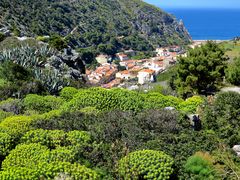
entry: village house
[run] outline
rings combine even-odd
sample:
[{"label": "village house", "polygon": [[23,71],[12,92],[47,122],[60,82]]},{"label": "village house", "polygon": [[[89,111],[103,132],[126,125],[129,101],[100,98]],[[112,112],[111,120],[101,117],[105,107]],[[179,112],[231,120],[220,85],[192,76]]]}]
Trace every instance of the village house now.
[{"label": "village house", "polygon": [[116,74],[116,78],[118,78],[122,80],[129,80],[137,77],[137,75],[136,75],[130,71],[126,70],[122,71],[121,71],[117,73]]},{"label": "village house", "polygon": [[126,67],[126,69],[134,67],[132,66],[134,65],[135,66],[137,62],[134,60],[125,60],[127,61],[122,61],[121,60],[120,65]]},{"label": "village house", "polygon": [[120,61],[124,61],[129,60],[129,58],[127,54],[121,53],[117,53],[116,56]]},{"label": "village house", "polygon": [[138,72],[138,77],[137,75],[138,79],[138,83],[142,85],[146,83],[153,82],[155,82],[156,77],[155,72],[154,70],[148,69],[144,69]]},{"label": "village house", "polygon": [[169,51],[165,48],[157,48],[156,51],[157,52],[157,56],[163,56],[165,57],[169,56]]},{"label": "village house", "polygon": [[162,58],[161,60],[154,60],[157,58],[154,58],[148,61],[143,64],[143,67],[149,69],[154,70],[156,74],[158,74],[164,70],[163,64],[164,65]]},{"label": "village house", "polygon": [[110,81],[114,79],[115,77],[116,72],[117,74],[117,67],[114,65],[108,64],[110,63],[104,63],[106,64],[102,64],[99,68],[98,66],[95,71],[90,72],[90,75],[89,72],[88,73],[89,75],[87,75],[88,79],[90,82],[90,83],[95,84],[101,83],[101,81],[104,81],[105,83]]},{"label": "village house", "polygon": [[111,57],[107,55],[103,54],[101,54],[97,56],[96,59],[98,63],[103,64],[108,63],[111,59]]},{"label": "village house", "polygon": [[115,79],[106,84],[103,84],[101,87],[105,88],[110,89],[114,87],[117,87],[120,83],[121,85],[121,79]]}]

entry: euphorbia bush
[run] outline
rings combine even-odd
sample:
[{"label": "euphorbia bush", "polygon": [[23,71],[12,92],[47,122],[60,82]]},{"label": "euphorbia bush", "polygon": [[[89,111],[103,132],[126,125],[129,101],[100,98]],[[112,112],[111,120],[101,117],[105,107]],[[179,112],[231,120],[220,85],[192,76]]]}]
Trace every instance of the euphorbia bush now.
[{"label": "euphorbia bush", "polygon": [[48,112],[52,110],[58,109],[63,103],[64,102],[62,98],[51,96],[41,96],[34,94],[30,94],[26,96],[23,102],[24,107],[26,111],[36,111],[41,113]]},{"label": "euphorbia bush", "polygon": [[171,157],[160,151],[148,150],[139,150],[141,151],[136,151],[129,154],[125,157],[120,160],[119,162],[119,166],[118,170],[121,177],[125,179],[158,179],[165,180],[169,179],[173,171],[172,167],[173,163],[173,159]]},{"label": "euphorbia bush", "polygon": [[60,93],[60,96],[64,99],[68,101],[72,99],[73,99],[74,95],[78,93],[78,90],[76,88],[70,87],[66,87],[62,89]]}]

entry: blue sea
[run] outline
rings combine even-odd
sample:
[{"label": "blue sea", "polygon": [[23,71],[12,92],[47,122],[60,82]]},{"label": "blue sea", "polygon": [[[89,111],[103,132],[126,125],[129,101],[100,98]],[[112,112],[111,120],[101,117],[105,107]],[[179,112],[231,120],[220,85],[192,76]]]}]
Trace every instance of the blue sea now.
[{"label": "blue sea", "polygon": [[182,19],[186,27],[194,40],[228,40],[232,39],[237,36],[240,36],[240,9],[165,9],[168,13],[173,14],[178,20]]}]

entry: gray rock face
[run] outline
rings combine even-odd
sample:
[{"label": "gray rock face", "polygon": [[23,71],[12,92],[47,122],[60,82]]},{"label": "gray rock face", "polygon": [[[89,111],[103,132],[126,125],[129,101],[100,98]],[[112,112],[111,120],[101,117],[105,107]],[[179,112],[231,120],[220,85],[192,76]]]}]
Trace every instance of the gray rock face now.
[{"label": "gray rock face", "polygon": [[84,63],[80,58],[78,53],[74,51],[73,52],[71,48],[64,49],[64,52],[61,54],[54,55],[49,58],[47,64],[45,64],[45,67],[53,67],[58,70],[61,71],[66,71],[67,68],[67,73],[65,73],[65,77],[69,77],[73,79],[82,79],[82,75],[85,71],[85,68]]},{"label": "gray rock face", "polygon": [[10,36],[11,32],[7,27],[4,27],[0,28],[0,33],[4,34],[6,36]]}]

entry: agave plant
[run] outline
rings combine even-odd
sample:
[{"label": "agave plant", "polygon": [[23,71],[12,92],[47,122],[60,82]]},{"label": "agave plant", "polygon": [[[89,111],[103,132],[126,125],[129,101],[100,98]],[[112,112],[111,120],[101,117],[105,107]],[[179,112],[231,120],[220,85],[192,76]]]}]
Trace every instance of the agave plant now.
[{"label": "agave plant", "polygon": [[67,81],[66,74],[68,74],[70,68],[62,61],[61,56],[56,56],[57,52],[54,50],[46,46],[43,46],[39,48],[35,47],[25,46],[23,47],[18,47],[13,49],[7,50],[0,52],[0,62],[8,61],[12,61],[15,63],[27,68],[31,69],[36,79],[40,80],[42,83],[50,93],[54,93],[59,91],[62,88],[70,84],[68,79]]}]

